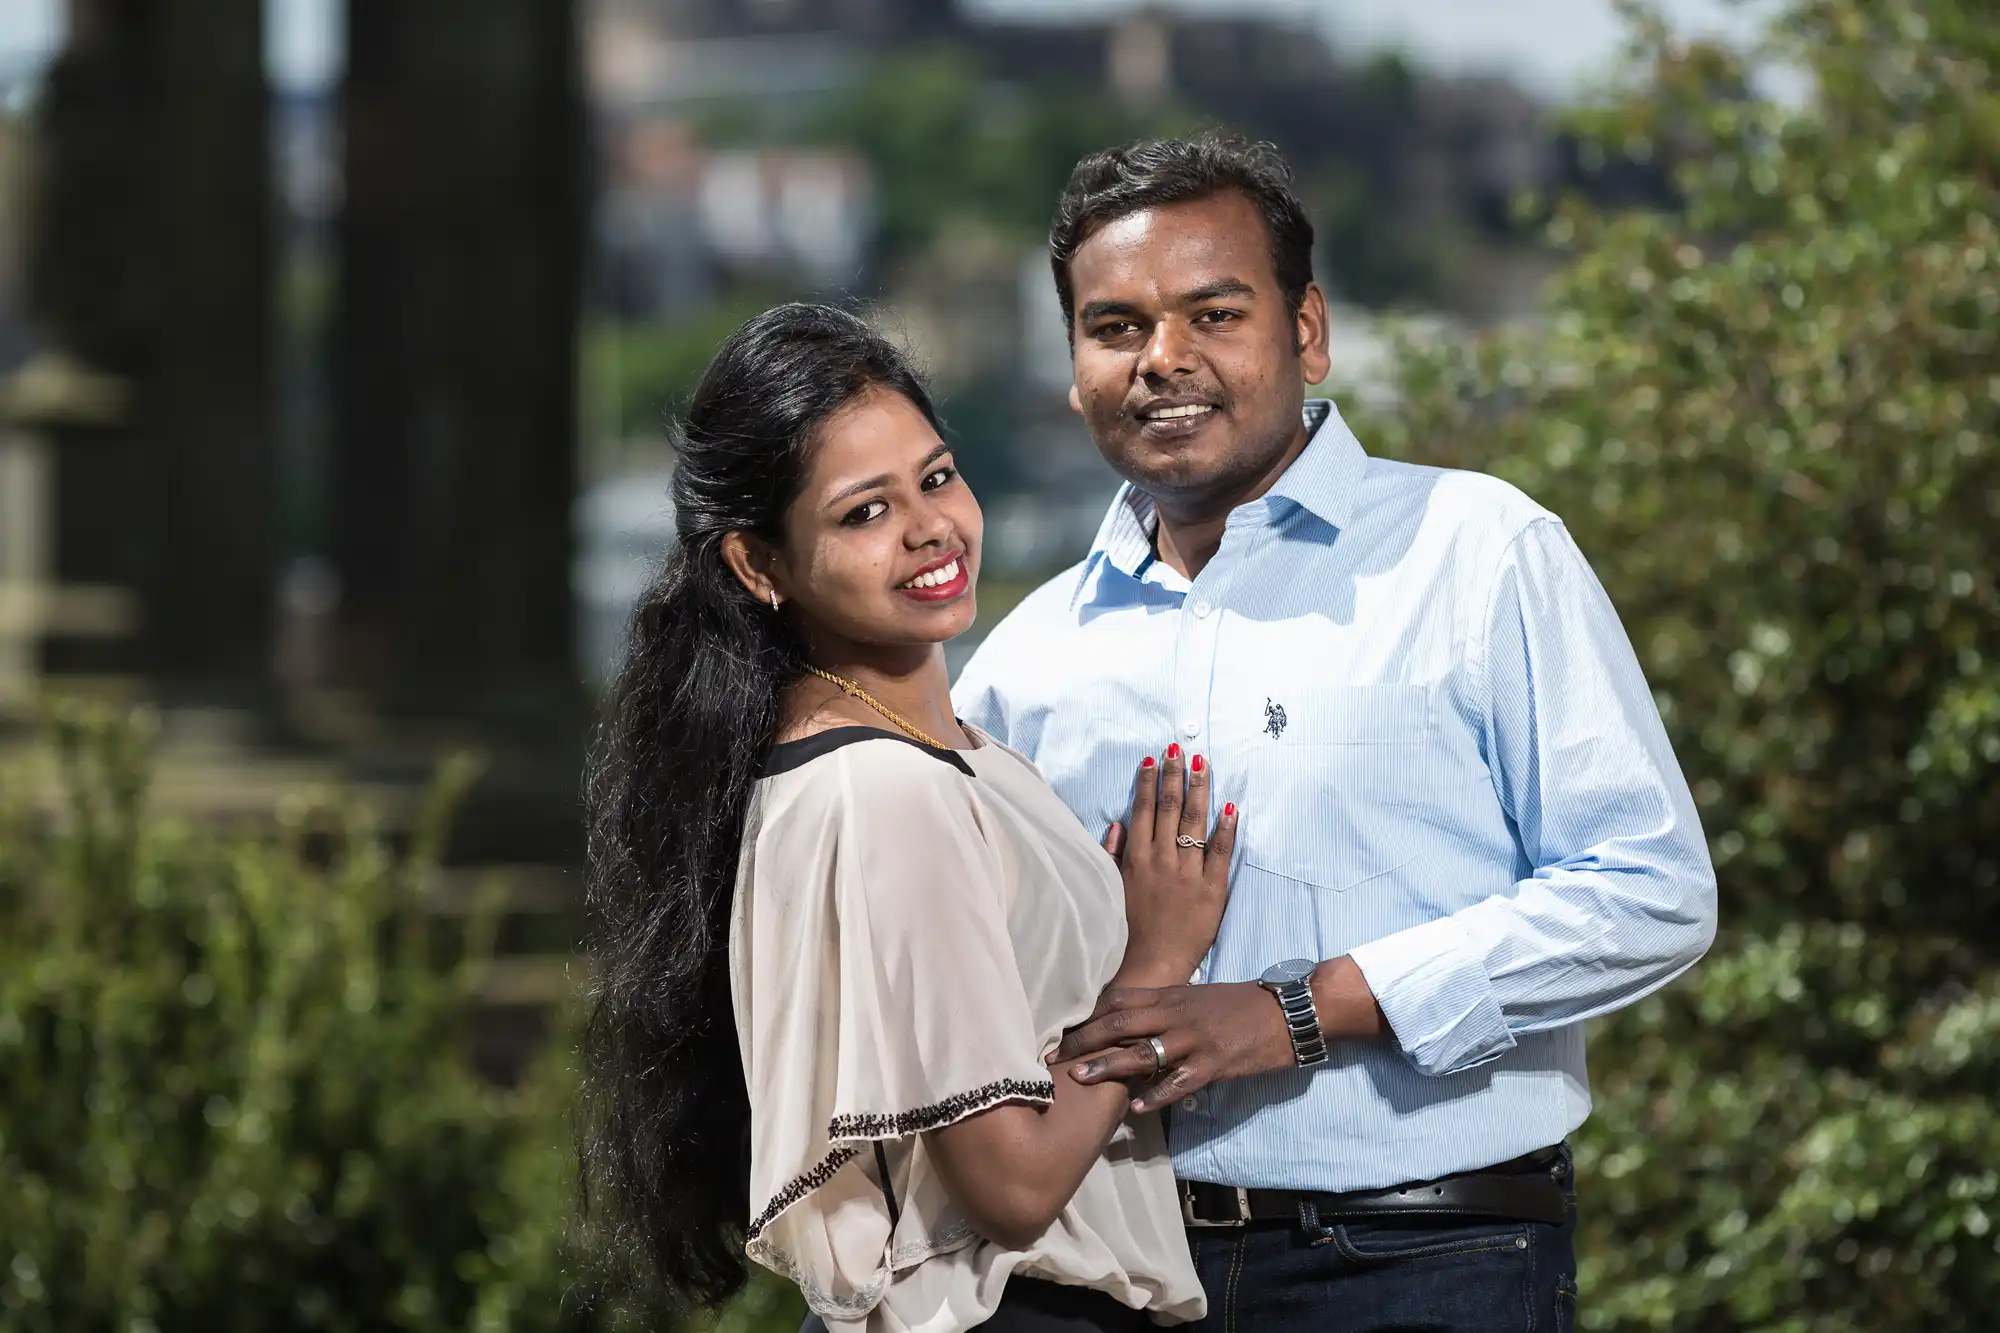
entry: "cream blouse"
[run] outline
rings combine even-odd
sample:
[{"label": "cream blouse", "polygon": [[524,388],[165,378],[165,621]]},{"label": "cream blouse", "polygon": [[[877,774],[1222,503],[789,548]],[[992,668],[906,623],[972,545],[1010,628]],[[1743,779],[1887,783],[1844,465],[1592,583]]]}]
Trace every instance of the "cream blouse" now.
[{"label": "cream blouse", "polygon": [[729,942],[734,1009],[751,1108],[750,1258],[792,1279],[831,1329],[851,1333],[957,1333],[989,1318],[1013,1272],[1102,1291],[1167,1323],[1200,1318],[1206,1306],[1181,1227],[1171,1167],[1157,1116],[1127,1121],[1047,1233],[1025,1250],[1009,1250],[974,1233],[946,1195],[921,1135],[1008,1100],[1048,1106],[1055,1089],[1045,1060],[1066,1028],[1084,1019],[1121,961],[1126,935],[1118,870],[1025,758],[969,727],[980,748],[940,751],[874,728],[845,727],[776,747],[749,807]]}]

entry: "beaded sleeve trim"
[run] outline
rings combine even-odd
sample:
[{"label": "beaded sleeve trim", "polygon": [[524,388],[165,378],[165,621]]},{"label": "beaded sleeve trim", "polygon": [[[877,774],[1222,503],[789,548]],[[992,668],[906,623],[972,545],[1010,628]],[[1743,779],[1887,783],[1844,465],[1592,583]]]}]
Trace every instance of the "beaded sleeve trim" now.
[{"label": "beaded sleeve trim", "polygon": [[748,1227],[745,1234],[746,1243],[755,1240],[760,1232],[777,1216],[813,1190],[823,1185],[834,1176],[841,1166],[858,1154],[859,1149],[852,1146],[841,1146],[833,1149],[817,1166],[793,1179],[777,1192]]},{"label": "beaded sleeve trim", "polygon": [[1047,1104],[1054,1100],[1055,1086],[1052,1080],[1029,1080],[1009,1078],[995,1081],[928,1106],[893,1114],[870,1113],[836,1116],[829,1121],[828,1138],[834,1142],[896,1138],[935,1129],[1007,1101],[1031,1101]]},{"label": "beaded sleeve trim", "polygon": [[896,1114],[854,1114],[834,1117],[829,1123],[828,1137],[836,1146],[814,1167],[798,1176],[777,1191],[745,1231],[746,1242],[755,1240],[763,1229],[782,1212],[834,1177],[838,1170],[861,1151],[856,1143],[905,1136],[934,1129],[1007,1101],[1031,1101],[1047,1104],[1054,1100],[1055,1086],[1052,1080],[1008,1079],[995,1081],[928,1106]]}]

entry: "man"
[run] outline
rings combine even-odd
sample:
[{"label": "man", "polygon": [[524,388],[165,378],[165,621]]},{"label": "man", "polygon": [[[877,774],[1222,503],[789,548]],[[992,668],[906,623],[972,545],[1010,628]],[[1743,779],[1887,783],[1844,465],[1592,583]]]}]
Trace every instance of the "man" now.
[{"label": "man", "polygon": [[1311,273],[1312,228],[1275,153],[1225,138],[1144,143],[1087,157],[1075,168],[1052,225],[1053,266],[1074,349],[1072,402],[1124,486],[1086,559],[1030,595],[986,640],[954,691],[959,713],[1028,755],[1085,822],[1101,832],[1124,810],[1142,756],[1212,765],[1215,801],[1241,808],[1231,902],[1212,950],[1188,987],[1111,991],[1063,1054],[1122,1048],[1071,1076],[1148,1083],[1134,1109],[1166,1109],[1184,1210],[1215,1329],[1432,1329],[1567,1328],[1575,1305],[1570,1134],[1589,1110],[1581,1023],[1652,992],[1699,959],[1714,935],[1715,882],[1694,807],[1616,614],[1560,520],[1496,478],[1370,459],[1330,403],[1303,397],[1328,371],[1326,302]]}]

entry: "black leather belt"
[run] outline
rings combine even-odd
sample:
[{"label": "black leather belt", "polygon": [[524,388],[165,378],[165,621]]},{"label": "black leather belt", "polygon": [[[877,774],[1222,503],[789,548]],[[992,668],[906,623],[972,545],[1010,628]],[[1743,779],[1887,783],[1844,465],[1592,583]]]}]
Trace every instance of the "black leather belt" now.
[{"label": "black leather belt", "polygon": [[1186,1180],[1179,1185],[1183,1220],[1187,1227],[1235,1227],[1263,1221],[1300,1222],[1309,1204],[1321,1223],[1391,1216],[1457,1216],[1499,1218],[1561,1225],[1567,1217],[1567,1202],[1563,1179],[1568,1164],[1558,1147],[1545,1148],[1487,1169],[1375,1191],[1321,1192],[1240,1188]]}]

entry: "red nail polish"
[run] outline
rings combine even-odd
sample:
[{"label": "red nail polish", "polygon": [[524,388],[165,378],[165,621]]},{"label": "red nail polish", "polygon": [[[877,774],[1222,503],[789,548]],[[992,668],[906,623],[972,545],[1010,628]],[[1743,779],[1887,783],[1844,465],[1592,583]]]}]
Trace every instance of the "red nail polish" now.
[{"label": "red nail polish", "polygon": [[1142,768],[1150,768],[1155,765],[1155,761],[1153,757],[1149,755],[1144,758],[1141,765]]},{"label": "red nail polish", "polygon": [[1170,743],[1167,752],[1167,758],[1171,760],[1179,758],[1180,752],[1180,748],[1177,743]]},{"label": "red nail polish", "polygon": [[1203,769],[1204,759],[1199,753],[1192,757],[1191,766],[1193,772],[1200,773]]},{"label": "red nail polish", "polygon": [[1223,813],[1225,817],[1234,817],[1236,808],[1233,802],[1225,803]]}]

